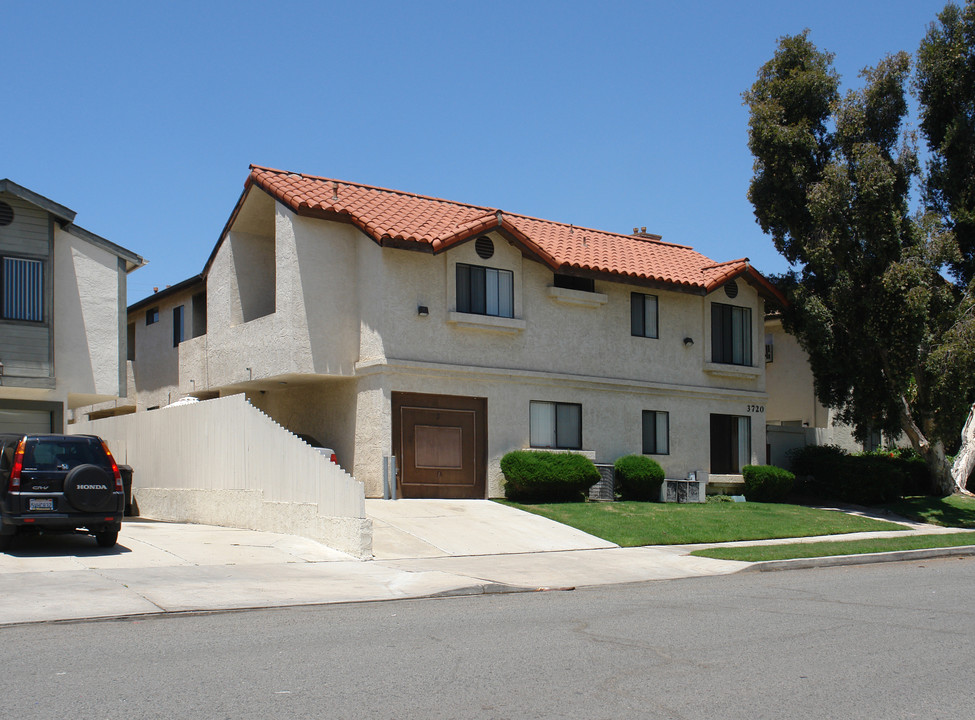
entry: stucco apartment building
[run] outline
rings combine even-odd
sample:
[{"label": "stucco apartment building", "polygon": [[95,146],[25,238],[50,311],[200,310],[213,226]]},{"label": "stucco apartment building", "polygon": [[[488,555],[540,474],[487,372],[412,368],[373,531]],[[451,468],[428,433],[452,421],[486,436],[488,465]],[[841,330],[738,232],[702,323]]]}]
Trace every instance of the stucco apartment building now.
[{"label": "stucco apartment building", "polygon": [[72,410],[123,395],[126,391],[126,274],[145,264],[140,256],[74,224],[75,212],[6,178],[0,181],[0,431],[61,432]]},{"label": "stucco apartment building", "polygon": [[629,453],[645,453],[660,462],[669,477],[710,476],[713,488],[737,482],[742,465],[766,461],[764,301],[782,297],[745,259],[720,262],[641,230],[617,234],[394,190],[253,166],[243,191],[201,274],[150,296],[128,308],[134,394],[129,401],[99,407],[92,417],[161,407],[189,394],[202,399],[240,393],[286,428],[316,437],[336,451],[340,464],[365,485],[366,496],[382,496],[385,457],[396,456],[399,493],[407,497],[491,497],[502,495],[501,456],[513,449],[534,448],[580,452],[603,464]]}]

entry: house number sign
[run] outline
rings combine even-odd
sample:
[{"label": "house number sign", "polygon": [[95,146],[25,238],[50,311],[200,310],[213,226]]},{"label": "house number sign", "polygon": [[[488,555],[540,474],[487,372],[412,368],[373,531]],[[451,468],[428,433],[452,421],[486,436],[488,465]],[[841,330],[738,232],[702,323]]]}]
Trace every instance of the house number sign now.
[{"label": "house number sign", "polygon": [[747,407],[747,412],[764,413],[765,411],[765,405],[756,405],[750,404],[745,407]]}]

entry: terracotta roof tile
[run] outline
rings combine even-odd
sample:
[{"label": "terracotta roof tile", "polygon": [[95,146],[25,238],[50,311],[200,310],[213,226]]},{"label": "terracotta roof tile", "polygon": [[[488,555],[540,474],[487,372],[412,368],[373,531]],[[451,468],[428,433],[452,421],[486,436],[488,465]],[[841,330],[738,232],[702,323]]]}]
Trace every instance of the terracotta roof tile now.
[{"label": "terracotta roof tile", "polygon": [[252,165],[247,184],[256,185],[298,213],[341,215],[379,243],[390,241],[428,245],[436,253],[496,228],[504,230],[553,269],[566,268],[672,286],[698,292],[709,292],[731,279],[743,275],[764,294],[782,302],[781,294],[744,259],[717,263],[687,246],[664,242],[656,236],[619,234],[504,212],[499,210],[333,179],[299,174]]}]

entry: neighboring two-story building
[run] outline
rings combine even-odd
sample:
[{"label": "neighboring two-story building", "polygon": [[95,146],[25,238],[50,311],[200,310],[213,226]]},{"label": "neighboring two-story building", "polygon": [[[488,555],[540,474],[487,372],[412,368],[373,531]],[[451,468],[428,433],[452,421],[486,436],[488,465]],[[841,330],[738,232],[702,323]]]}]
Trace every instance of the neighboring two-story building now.
[{"label": "neighboring two-story building", "polygon": [[[839,411],[823,406],[816,398],[814,379],[807,354],[799,344],[796,338],[785,331],[780,316],[774,314],[766,318],[765,327],[767,392],[770,397],[766,409],[768,456],[768,463],[781,467],[790,467],[789,450],[811,445],[833,445],[851,453],[876,450],[885,443],[880,432],[873,432],[866,442],[855,440],[852,428],[839,420]],[[903,435],[894,444],[904,447],[911,445],[909,439]]]},{"label": "neighboring two-story building", "polygon": [[0,181],[0,432],[62,432],[70,410],[126,394],[126,274],[145,264],[140,256],[74,224],[75,212],[5,178]]},{"label": "neighboring two-story building", "polygon": [[129,307],[129,338],[135,399],[116,408],[101,406],[92,416],[161,407],[186,395],[206,398],[244,392],[252,403],[293,432],[314,436],[336,451],[340,464],[365,484],[366,496],[382,496],[384,457],[397,457],[399,493],[408,497],[492,497],[502,494],[499,458],[512,449],[535,448],[581,452],[604,464],[628,453],[644,453],[658,460],[670,477],[682,477],[693,471],[709,475],[713,487],[734,486],[744,464],[765,462],[764,299],[782,300],[778,293],[745,259],[717,263],[690,248],[641,231],[623,235],[360,184],[255,167],[202,273]]}]

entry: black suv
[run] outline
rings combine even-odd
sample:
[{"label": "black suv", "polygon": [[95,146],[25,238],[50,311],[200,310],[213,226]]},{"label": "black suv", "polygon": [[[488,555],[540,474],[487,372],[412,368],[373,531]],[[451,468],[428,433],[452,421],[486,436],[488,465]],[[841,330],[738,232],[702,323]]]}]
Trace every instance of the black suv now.
[{"label": "black suv", "polygon": [[81,528],[93,535],[100,547],[109,548],[115,545],[120,528],[124,509],[123,483],[117,464],[103,441],[99,437],[87,435],[3,434],[0,438],[0,551],[8,549],[15,534],[31,532],[71,532]]}]

